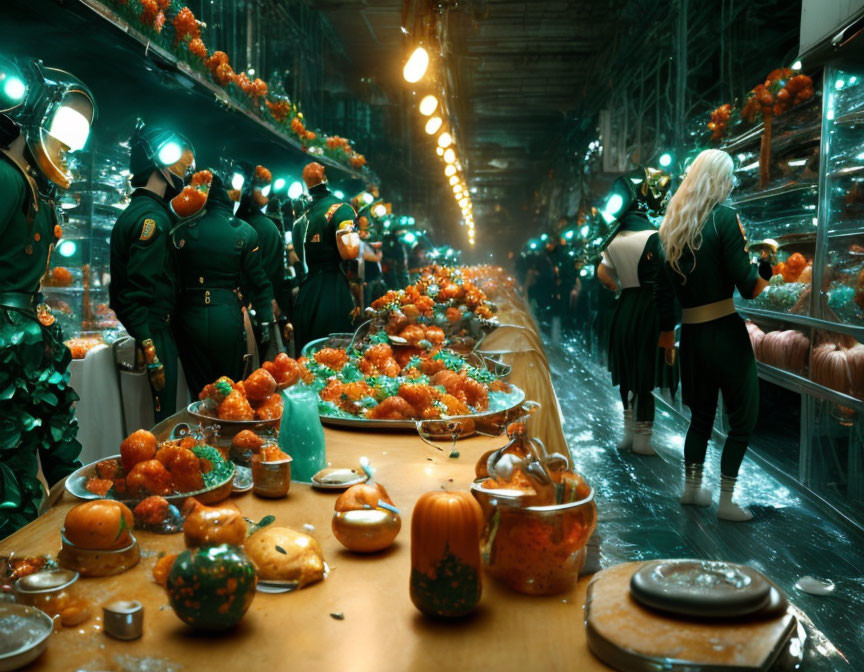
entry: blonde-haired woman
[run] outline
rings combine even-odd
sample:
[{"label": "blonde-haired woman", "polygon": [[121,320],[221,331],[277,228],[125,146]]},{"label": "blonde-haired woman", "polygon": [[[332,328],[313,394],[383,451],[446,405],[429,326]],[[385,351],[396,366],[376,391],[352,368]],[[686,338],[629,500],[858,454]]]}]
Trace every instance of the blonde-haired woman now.
[{"label": "blonde-haired woman", "polygon": [[[673,286],[682,308],[680,355],[682,398],[691,411],[690,425],[685,442],[685,488],[681,503],[702,506],[710,506],[711,492],[702,487],[703,466],[716,412],[718,393],[722,392],[730,427],[721,458],[721,487],[718,518],[746,522],[752,514],[732,501],[737,475],[758,416],[759,390],[755,358],[743,320],[735,312],[732,295],[736,287],[744,298],[755,298],[768,285],[762,275],[770,275],[770,270],[752,264],[747,253],[744,233],[735,211],[723,204],[733,188],[733,161],[726,152],[711,149],[701,152],[690,167],[681,185],[670,201],[660,231],[665,260],[666,275]],[[661,346],[670,348],[673,342],[672,331],[661,334]]]}]

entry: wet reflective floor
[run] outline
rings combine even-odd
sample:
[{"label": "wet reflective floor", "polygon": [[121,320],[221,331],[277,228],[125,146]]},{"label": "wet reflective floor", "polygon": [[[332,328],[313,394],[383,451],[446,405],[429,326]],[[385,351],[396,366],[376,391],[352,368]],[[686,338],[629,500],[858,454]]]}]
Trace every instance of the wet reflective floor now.
[{"label": "wet reflective floor", "polygon": [[[720,522],[716,516],[721,442],[712,441],[706,466],[706,483],[714,493],[714,503],[709,509],[679,505],[678,498],[683,487],[683,443],[688,423],[675,412],[658,403],[654,437],[657,458],[618,452],[615,447],[621,433],[621,401],[606,369],[577,345],[546,346],[564,420],[565,431],[578,469],[596,489],[599,517],[598,530],[601,540],[601,563],[604,567],[628,561],[663,558],[700,558],[744,563],[759,569],[779,585],[801,613],[808,636],[804,670],[864,670],[864,534],[838,517],[832,516],[796,482],[768,470],[748,453],[740,472],[737,501],[749,507],[755,517],[748,523]],[[794,587],[798,579],[808,575],[831,580],[836,586],[831,596],[812,596]]]}]

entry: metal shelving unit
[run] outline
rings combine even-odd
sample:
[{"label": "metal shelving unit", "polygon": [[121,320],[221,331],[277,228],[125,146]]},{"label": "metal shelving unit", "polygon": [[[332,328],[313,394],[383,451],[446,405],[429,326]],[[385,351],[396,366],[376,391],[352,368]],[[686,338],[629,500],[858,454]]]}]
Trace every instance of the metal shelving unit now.
[{"label": "metal shelving unit", "polygon": [[[775,120],[772,169],[775,179],[761,190],[752,182],[753,172],[747,173],[751,185],[734,201],[750,240],[777,239],[780,262],[795,252],[803,253],[812,266],[810,283],[776,283],[768,291],[777,292],[769,302],[763,294],[761,305],[735,296],[737,311],[766,331],[795,328],[811,342],[807,373],[789,371],[760,360],[757,371],[762,380],[800,395],[801,422],[795,478],[856,523],[864,520],[864,400],[847,393],[861,389],[852,377],[858,374],[849,366],[850,385],[841,391],[813,381],[813,349],[821,343],[836,343],[845,348],[864,341],[864,312],[860,307],[864,287],[864,123],[864,67],[854,72],[830,62],[823,70],[821,104],[802,105],[790,121]],[[746,162],[759,155],[762,127],[756,127],[727,142],[723,148]],[[790,166],[802,166],[804,158],[814,168],[803,175]],[[775,445],[762,452],[771,461],[771,450],[783,450],[792,451],[792,447]],[[784,123],[794,126],[791,130],[782,128]],[[814,174],[818,157],[818,175]]]},{"label": "metal shelving unit", "polygon": [[[77,0],[84,6],[91,10],[100,17],[142,45],[144,49],[142,56],[151,56],[185,76],[195,86],[200,87],[214,96],[216,102],[234,112],[242,115],[262,128],[288,147],[299,152],[306,152],[298,139],[282,131],[260,116],[234,101],[225,90],[207,79],[199,72],[156,43],[98,0]],[[309,156],[327,166],[340,170],[355,179],[372,183],[376,182],[377,178],[372,171],[360,172],[323,154],[309,154]]]}]

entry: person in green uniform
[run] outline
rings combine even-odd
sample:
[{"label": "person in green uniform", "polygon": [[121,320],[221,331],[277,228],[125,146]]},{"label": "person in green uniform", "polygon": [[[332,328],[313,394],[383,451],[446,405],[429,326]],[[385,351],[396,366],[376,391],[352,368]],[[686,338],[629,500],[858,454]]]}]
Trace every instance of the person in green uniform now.
[{"label": "person in green uniform", "polygon": [[130,162],[131,184],[134,189],[128,206],[117,219],[111,233],[110,244],[111,281],[109,287],[110,305],[128,333],[133,338],[147,370],[157,423],[173,414],[177,408],[178,354],[171,326],[176,300],[176,274],[174,254],[170,239],[172,220],[169,210],[169,201],[183,189],[183,178],[194,166],[194,153],[190,142],[169,129],[145,126],[139,119],[130,141]]},{"label": "person in green uniform", "polygon": [[[732,296],[735,287],[745,299],[756,298],[767,285],[771,272],[769,263],[752,264],[747,252],[744,232],[734,209],[723,205],[733,186],[733,163],[728,154],[719,150],[705,150],[696,158],[669,204],[660,231],[666,276],[674,289],[682,308],[680,347],[681,380],[683,401],[691,410],[691,420],[684,446],[685,488],[681,503],[708,507],[711,501],[711,492],[702,487],[703,466],[716,412],[718,393],[722,392],[730,427],[721,457],[721,487],[718,518],[744,522],[752,517],[750,512],[734,503],[733,496],[737,475],[758,416],[759,390],[755,357],[743,320],[735,311]],[[675,348],[672,331],[663,330],[660,345],[669,353]]]},{"label": "person in green uniform", "polygon": [[[263,209],[267,207],[272,187],[272,175],[268,169],[260,165],[251,170],[251,166],[242,164],[244,181],[238,207],[235,216],[250,225],[257,232],[262,264],[273,291],[275,302],[273,307],[277,320],[284,317],[289,324],[292,306],[290,288],[286,281],[285,254],[284,236],[272,218],[264,214]],[[259,340],[259,353],[263,358],[263,348],[260,342],[260,332],[257,317],[253,320]],[[240,287],[245,301],[249,292],[248,288]]]},{"label": "person in green uniform", "polygon": [[94,99],[85,85],[71,74],[35,62],[18,64],[0,57],[0,148],[0,540],[36,518],[45,492],[38,476],[40,466],[50,488],[81,466],[78,457],[81,451],[73,409],[77,396],[69,386],[69,366],[71,354],[49,308],[42,302],[41,279],[48,267],[52,251],[63,235],[55,206],[56,191],[68,189],[73,178],[67,164],[67,154],[84,148],[96,111]]},{"label": "person in green uniform", "polygon": [[606,213],[617,220],[617,224],[603,244],[602,261],[597,270],[599,280],[610,290],[620,292],[611,321],[608,344],[608,365],[614,385],[619,387],[624,413],[624,435],[617,449],[644,455],[656,455],[651,445],[655,408],[653,390],[657,387],[676,389],[675,370],[665,364],[657,345],[660,332],[674,329],[674,313],[671,292],[661,291],[669,285],[656,282],[658,272],[663,274],[659,235],[648,214],[658,214],[670,184],[669,176],[648,167],[617,178],[606,200]]},{"label": "person in green uniform", "polygon": [[303,168],[303,179],[312,198],[311,206],[295,228],[295,244],[303,247],[302,257],[305,274],[298,293],[294,315],[295,347],[299,355],[306,343],[333,333],[351,332],[354,327],[356,308],[347,278],[341,266],[342,261],[356,259],[359,253],[359,238],[355,230],[355,212],[352,207],[332,194],[327,187],[324,168],[314,161]]},{"label": "person in green uniform", "polygon": [[205,385],[225,375],[236,381],[243,377],[247,350],[240,287],[248,288],[249,299],[257,314],[265,358],[273,359],[281,345],[272,307],[273,293],[262,263],[257,232],[248,224],[233,216],[233,205],[222,177],[217,170],[211,170],[213,176],[204,212],[174,225],[171,236],[178,263],[178,301],[175,323],[175,336],[189,391],[195,398]]}]

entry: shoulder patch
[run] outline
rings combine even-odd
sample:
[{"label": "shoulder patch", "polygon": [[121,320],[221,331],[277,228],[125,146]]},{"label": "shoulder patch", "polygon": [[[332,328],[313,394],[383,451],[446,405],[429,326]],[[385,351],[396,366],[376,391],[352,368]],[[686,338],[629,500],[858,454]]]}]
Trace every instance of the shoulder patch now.
[{"label": "shoulder patch", "polygon": [[333,216],[344,204],[340,202],[334,204],[330,206],[325,215],[325,218],[328,223],[330,222]]},{"label": "shoulder patch", "polygon": [[139,238],[140,240],[144,241],[148,240],[152,237],[155,232],[156,228],[156,221],[150,218],[144,220]]}]

